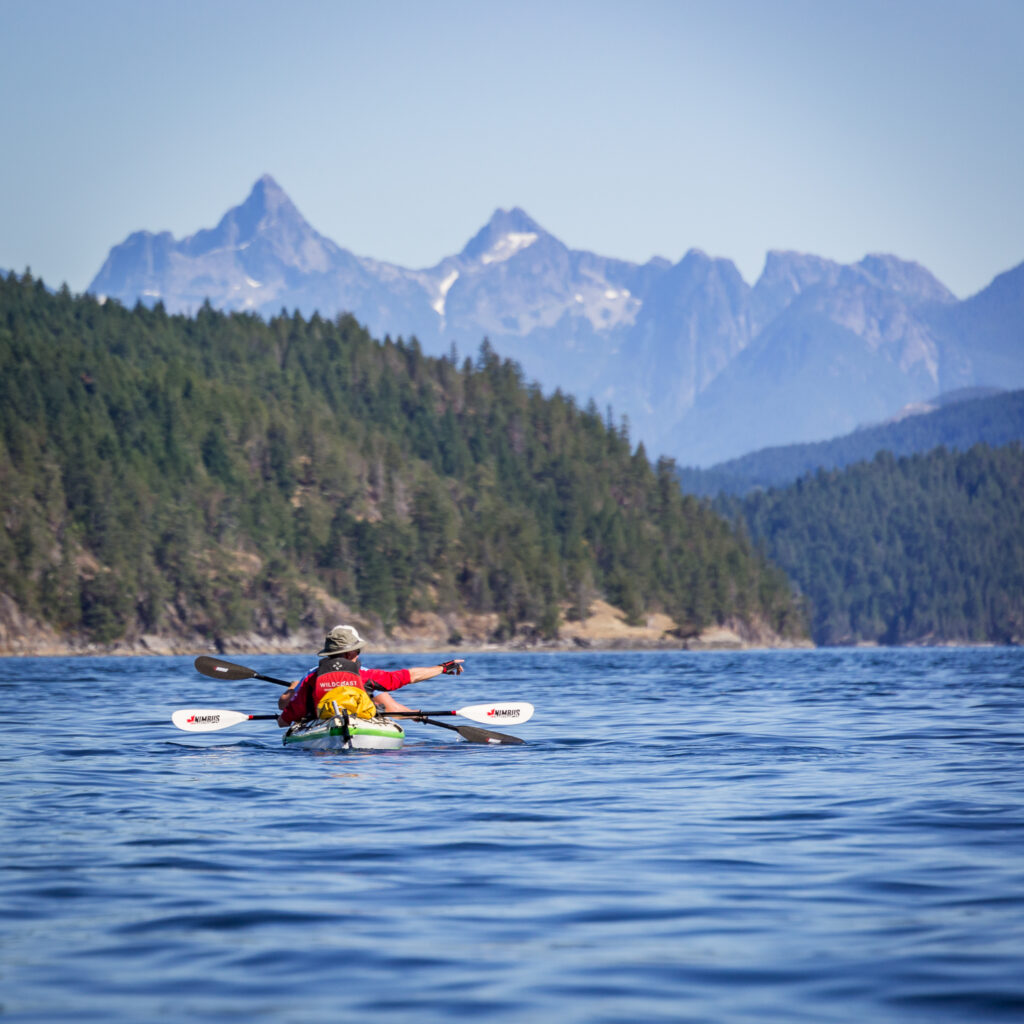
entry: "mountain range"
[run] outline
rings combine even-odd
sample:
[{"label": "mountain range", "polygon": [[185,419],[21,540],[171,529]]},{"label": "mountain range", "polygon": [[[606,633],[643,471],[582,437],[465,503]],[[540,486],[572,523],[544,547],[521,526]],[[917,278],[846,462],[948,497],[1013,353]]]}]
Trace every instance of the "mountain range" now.
[{"label": "mountain range", "polygon": [[129,305],[162,303],[169,312],[195,312],[206,300],[217,308],[269,316],[285,310],[331,317],[348,311],[378,336],[416,337],[427,353],[474,352],[485,336],[500,354],[521,363],[526,376],[627,417],[633,439],[643,441],[650,455],[666,454],[685,464],[708,465],[769,445],[814,441],[887,418],[906,405],[943,391],[975,386],[1024,387],[1024,263],[997,278],[982,292],[961,302],[924,267],[889,255],[870,255],[852,266],[797,252],[769,251],[762,275],[750,286],[732,262],[691,248],[677,263],[658,257],[641,265],[568,248],[521,209],[498,210],[459,253],[418,271],[356,255],[316,232],[270,175],[260,178],[242,204],[228,211],[217,225],[177,241],[169,232],[137,231],[112,249],[88,291]]}]

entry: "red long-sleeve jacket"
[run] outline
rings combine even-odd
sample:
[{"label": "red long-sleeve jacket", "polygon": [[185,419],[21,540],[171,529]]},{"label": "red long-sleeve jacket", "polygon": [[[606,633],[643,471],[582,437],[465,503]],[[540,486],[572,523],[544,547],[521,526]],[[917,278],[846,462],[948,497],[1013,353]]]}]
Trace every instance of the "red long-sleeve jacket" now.
[{"label": "red long-sleeve jacket", "polygon": [[345,678],[335,678],[336,674],[322,675],[317,679],[318,668],[311,669],[297,685],[290,701],[281,712],[278,719],[280,725],[287,725],[300,720],[316,716],[317,705],[322,697],[333,687],[339,685],[351,685],[366,689],[366,683],[370,682],[389,691],[408,685],[412,680],[408,668],[394,671],[360,668],[358,681],[353,673],[345,673]]}]

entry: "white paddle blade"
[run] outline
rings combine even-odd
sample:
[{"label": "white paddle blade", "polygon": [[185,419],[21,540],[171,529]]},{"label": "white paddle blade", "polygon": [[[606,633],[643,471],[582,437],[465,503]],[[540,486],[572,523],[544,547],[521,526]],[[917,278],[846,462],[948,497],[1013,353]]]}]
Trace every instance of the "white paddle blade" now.
[{"label": "white paddle blade", "polygon": [[517,724],[526,722],[533,716],[535,708],[532,704],[525,702],[502,702],[497,703],[472,705],[458,709],[457,714],[483,724]]},{"label": "white paddle blade", "polygon": [[215,731],[233,726],[250,720],[250,715],[235,711],[220,709],[185,709],[176,711],[172,715],[172,721],[175,726],[183,731],[196,732],[204,732]]}]

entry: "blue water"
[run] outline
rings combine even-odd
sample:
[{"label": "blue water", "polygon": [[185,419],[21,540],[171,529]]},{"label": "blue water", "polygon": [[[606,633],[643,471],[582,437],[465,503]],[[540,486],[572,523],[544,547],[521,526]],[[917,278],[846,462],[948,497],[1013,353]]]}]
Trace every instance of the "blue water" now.
[{"label": "blue water", "polygon": [[[531,1021],[554,1022],[731,1021],[975,1021],[1024,1019],[1024,649],[518,655],[467,655],[467,675],[431,680],[401,694],[427,707],[519,698],[537,704],[536,719],[512,729],[528,746],[475,746],[444,730],[413,724],[402,751],[352,754],[284,750],[275,723],[255,722],[206,736],[177,732],[168,721],[172,710],[192,705],[269,712],[280,690],[270,684],[213,682],[194,673],[190,658],[0,659],[0,844],[0,1013],[6,1020]],[[292,677],[307,666],[303,657],[234,658],[266,674]],[[432,664],[435,657],[369,656],[369,665]]]}]

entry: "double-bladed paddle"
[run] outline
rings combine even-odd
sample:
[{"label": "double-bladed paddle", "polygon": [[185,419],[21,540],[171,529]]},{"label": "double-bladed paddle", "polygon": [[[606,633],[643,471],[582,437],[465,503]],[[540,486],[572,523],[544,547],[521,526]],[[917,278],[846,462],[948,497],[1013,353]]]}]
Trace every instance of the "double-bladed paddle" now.
[{"label": "double-bladed paddle", "polygon": [[[179,710],[172,714],[172,722],[179,729],[190,732],[209,732],[221,730],[254,720],[268,720],[277,719],[275,714],[256,715],[225,709],[196,708]],[[469,742],[485,744],[522,744],[526,742],[514,736],[468,726],[453,726],[424,717],[418,712],[400,713],[404,717],[414,717],[418,721],[456,731]],[[439,712],[439,714],[453,714],[453,712]]]},{"label": "double-bladed paddle", "polygon": [[[534,713],[534,706],[526,702],[505,702],[501,703],[471,705],[456,710],[430,711],[385,712],[390,718],[409,718],[457,732],[470,743],[521,744],[526,742],[511,735],[465,726],[452,725],[436,721],[431,716],[449,716],[458,715],[487,724],[499,721],[503,723],[520,723],[528,721]],[[247,667],[207,656],[199,656],[194,661],[196,670],[210,678],[232,680],[258,679],[287,687],[292,683],[261,674]],[[195,723],[187,723],[188,711],[178,711],[172,718],[175,725],[188,731],[210,731],[231,726],[253,719],[272,718],[277,716],[251,716],[229,711],[212,711],[200,709],[200,714],[235,716],[221,724],[206,725],[202,728],[195,728]]]}]

